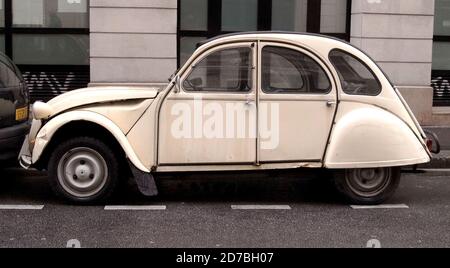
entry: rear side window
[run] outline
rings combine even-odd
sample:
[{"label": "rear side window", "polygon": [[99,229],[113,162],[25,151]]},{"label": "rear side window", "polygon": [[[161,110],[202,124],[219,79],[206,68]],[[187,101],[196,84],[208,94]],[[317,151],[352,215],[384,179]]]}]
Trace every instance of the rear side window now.
[{"label": "rear side window", "polygon": [[354,95],[362,95],[375,96],[381,93],[382,88],[380,83],[368,66],[354,56],[340,50],[333,50],[329,56],[330,60],[334,66],[338,73],[340,78],[343,91],[347,94]]}]

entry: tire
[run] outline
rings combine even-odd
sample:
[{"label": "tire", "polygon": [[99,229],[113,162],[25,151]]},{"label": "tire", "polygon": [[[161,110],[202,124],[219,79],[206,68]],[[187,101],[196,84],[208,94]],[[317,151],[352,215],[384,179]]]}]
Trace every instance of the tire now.
[{"label": "tire", "polygon": [[335,176],[335,185],[337,189],[346,199],[349,203],[356,205],[378,205],[383,203],[393,196],[399,185],[401,176],[400,168],[385,168],[363,169],[351,169],[339,171],[336,171]]},{"label": "tire", "polygon": [[119,180],[119,166],[118,161],[113,151],[104,143],[97,139],[89,137],[76,137],[60,144],[55,147],[50,157],[48,167],[50,184],[52,189],[56,195],[72,203],[79,204],[89,204],[105,202],[113,193]]}]

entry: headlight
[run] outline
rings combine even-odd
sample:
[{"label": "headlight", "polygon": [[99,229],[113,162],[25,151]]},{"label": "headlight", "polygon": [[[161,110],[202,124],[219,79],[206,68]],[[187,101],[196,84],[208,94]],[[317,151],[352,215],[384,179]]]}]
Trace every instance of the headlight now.
[{"label": "headlight", "polygon": [[38,101],[33,104],[32,109],[34,119],[38,120],[47,119],[52,115],[53,111],[51,106],[46,103]]}]

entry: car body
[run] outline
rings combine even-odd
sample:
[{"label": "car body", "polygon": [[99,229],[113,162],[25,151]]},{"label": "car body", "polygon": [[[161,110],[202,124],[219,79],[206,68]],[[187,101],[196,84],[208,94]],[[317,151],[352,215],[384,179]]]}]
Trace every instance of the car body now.
[{"label": "car body", "polygon": [[0,165],[3,166],[17,163],[20,149],[30,128],[29,119],[29,95],[27,86],[20,72],[13,62],[8,57],[2,53],[0,53]]},{"label": "car body", "polygon": [[51,183],[56,193],[74,202],[85,203],[106,199],[113,191],[122,172],[128,166],[140,189],[145,195],[156,195],[158,191],[153,176],[165,172],[183,172],[260,170],[311,168],[333,170],[337,187],[353,203],[374,204],[383,202],[392,195],[400,180],[400,167],[430,162],[431,157],[426,136],[404,99],[375,62],[359,49],[343,41],[318,35],[280,32],[257,32],[227,35],[209,40],[200,45],[191,57],[170,79],[167,87],[97,87],[78,90],[61,95],[46,103],[36,102],[33,107],[34,120],[29,138],[24,144],[21,159],[22,166],[49,170]]}]

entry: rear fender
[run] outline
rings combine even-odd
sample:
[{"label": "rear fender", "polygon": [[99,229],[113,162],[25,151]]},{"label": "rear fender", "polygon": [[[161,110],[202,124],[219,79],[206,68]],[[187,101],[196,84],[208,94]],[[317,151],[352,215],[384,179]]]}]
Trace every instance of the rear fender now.
[{"label": "rear fender", "polygon": [[334,169],[349,168],[369,168],[403,166],[426,163],[430,161],[430,156],[423,144],[407,124],[395,115],[381,108],[367,104],[360,104],[349,102],[342,102],[339,107],[335,125],[332,131],[330,142],[326,152],[325,163],[325,167]]}]

